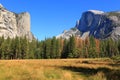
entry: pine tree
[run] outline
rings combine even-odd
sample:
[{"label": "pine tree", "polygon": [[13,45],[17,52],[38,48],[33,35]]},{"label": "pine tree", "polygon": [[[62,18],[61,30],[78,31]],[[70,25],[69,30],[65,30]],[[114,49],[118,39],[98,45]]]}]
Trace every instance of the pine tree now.
[{"label": "pine tree", "polygon": [[21,51],[20,47],[21,49],[20,38],[18,37],[14,38],[16,39],[12,39],[12,41],[11,48],[12,46],[11,58],[18,59],[19,59],[21,55]]},{"label": "pine tree", "polygon": [[29,49],[28,40],[26,37],[24,37],[20,39],[21,49],[21,59],[24,59],[29,57],[28,54]]},{"label": "pine tree", "polygon": [[88,58],[89,56],[89,51],[88,50],[90,45],[89,38],[86,38],[83,42],[83,48],[81,49],[83,49],[82,53],[83,53],[84,58]]},{"label": "pine tree", "polygon": [[96,39],[95,38],[95,42],[96,46],[95,45],[96,49],[96,53],[97,57],[100,57],[100,40]]},{"label": "pine tree", "polygon": [[56,43],[56,37],[53,37],[51,41],[51,51],[50,56],[51,54],[51,58],[56,58],[56,46],[57,48]]},{"label": "pine tree", "polygon": [[29,52],[28,57],[30,59],[38,58],[39,52],[38,44],[39,44],[38,40],[32,40],[32,42],[28,42],[29,44],[29,51],[28,54]]},{"label": "pine tree", "polygon": [[118,55],[118,47],[117,49],[118,42],[111,39],[108,39],[107,42],[107,46],[106,47],[107,53],[108,55],[106,56],[110,57],[115,56],[117,53]]},{"label": "pine tree", "polygon": [[76,55],[75,50],[76,49],[75,42],[75,37],[73,36],[71,36],[68,44],[68,56],[69,58],[73,58],[74,56],[75,53]]},{"label": "pine tree", "polygon": [[41,42],[40,50],[41,48],[40,56],[41,54],[41,58],[45,59],[46,57],[46,53],[45,55],[46,51],[46,46],[45,41],[41,41],[40,44]]},{"label": "pine tree", "polygon": [[34,57],[36,59],[40,59],[44,58],[43,49],[44,51],[43,47],[44,49],[43,45],[43,41],[41,41],[41,42],[37,40],[36,42],[36,46],[35,50],[34,54],[35,52]]},{"label": "pine tree", "polygon": [[9,56],[11,52],[10,46],[11,48],[11,41],[9,37],[5,40],[4,41],[2,45],[2,55],[3,59],[9,59]]},{"label": "pine tree", "polygon": [[56,57],[54,58],[61,58],[62,47],[62,43],[61,39],[57,39],[56,42],[56,49],[55,54],[56,52]]},{"label": "pine tree", "polygon": [[51,39],[49,38],[50,39],[46,39],[45,42],[44,52],[44,56],[46,59],[50,59],[51,57],[51,53],[50,55],[51,51]]},{"label": "pine tree", "polygon": [[95,38],[92,36],[91,35],[89,40],[90,44],[88,49],[88,53],[90,58],[94,58],[97,57],[96,48]]},{"label": "pine tree", "polygon": [[0,37],[0,59],[2,59],[2,45],[4,41],[4,38],[2,37]]},{"label": "pine tree", "polygon": [[68,56],[68,40],[65,39],[63,43],[63,49],[61,54],[61,58],[67,58]]}]

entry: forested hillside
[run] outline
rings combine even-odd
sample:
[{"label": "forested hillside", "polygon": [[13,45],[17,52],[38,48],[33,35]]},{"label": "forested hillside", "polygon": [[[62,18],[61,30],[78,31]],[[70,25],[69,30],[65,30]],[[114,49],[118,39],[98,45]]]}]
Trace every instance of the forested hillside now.
[{"label": "forested hillside", "polygon": [[26,37],[22,38],[17,37],[14,39],[10,39],[9,37],[6,39],[3,37],[0,38],[0,59],[49,59],[66,58],[94,58],[107,57],[111,57],[120,55],[120,40],[118,41],[114,41],[111,39],[105,40],[101,40],[95,39],[95,38],[91,36],[92,37],[85,39],[87,40],[82,40],[78,37],[71,36],[69,40],[57,39],[55,37],[51,38],[48,38],[43,41],[40,41],[34,40],[31,42],[28,41]]}]

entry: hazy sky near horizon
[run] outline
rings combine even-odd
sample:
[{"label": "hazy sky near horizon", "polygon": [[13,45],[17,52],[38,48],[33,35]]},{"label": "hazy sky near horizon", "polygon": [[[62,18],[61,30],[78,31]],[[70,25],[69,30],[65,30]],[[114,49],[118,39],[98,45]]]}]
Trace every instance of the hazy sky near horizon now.
[{"label": "hazy sky near horizon", "polygon": [[65,30],[69,30],[71,28],[75,26],[77,20],[79,20],[83,12],[89,10],[101,10],[106,12],[120,10],[120,0],[0,0],[0,2],[4,7],[13,12],[19,13],[24,12],[29,12],[31,16],[31,30],[34,35],[40,40],[44,40],[46,36],[46,38],[55,36],[61,33]]}]

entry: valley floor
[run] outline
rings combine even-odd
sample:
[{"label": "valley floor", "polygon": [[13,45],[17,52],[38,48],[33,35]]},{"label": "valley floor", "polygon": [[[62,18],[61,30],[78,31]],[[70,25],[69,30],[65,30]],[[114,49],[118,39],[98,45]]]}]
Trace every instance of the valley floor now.
[{"label": "valley floor", "polygon": [[0,60],[0,80],[119,80],[120,78],[120,61],[114,61],[108,58],[104,58],[106,59],[50,59],[32,60]]}]

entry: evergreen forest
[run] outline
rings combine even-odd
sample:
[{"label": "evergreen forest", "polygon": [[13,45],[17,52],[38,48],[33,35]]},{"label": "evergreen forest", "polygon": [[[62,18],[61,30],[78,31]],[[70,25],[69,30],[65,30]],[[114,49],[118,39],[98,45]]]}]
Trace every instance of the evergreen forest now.
[{"label": "evergreen forest", "polygon": [[84,40],[80,39],[79,37],[71,36],[70,39],[66,40],[67,39],[56,39],[56,37],[50,38],[45,39],[44,41],[40,41],[36,40],[30,41],[25,37],[21,38],[17,37],[13,39],[10,39],[9,37],[6,39],[3,37],[0,38],[0,59],[55,59],[78,58],[99,58],[108,57],[110,58],[114,56],[119,56],[120,54],[120,40],[116,41],[115,41],[111,39],[104,40],[100,40],[96,39],[93,37],[92,36]]}]

